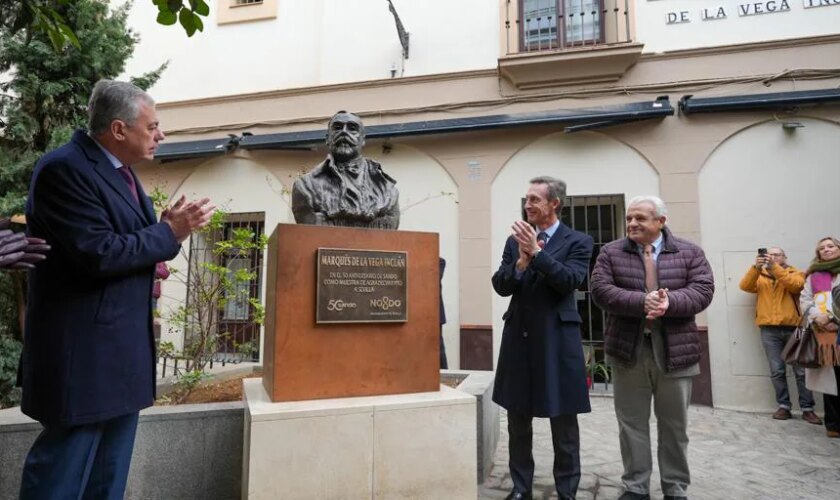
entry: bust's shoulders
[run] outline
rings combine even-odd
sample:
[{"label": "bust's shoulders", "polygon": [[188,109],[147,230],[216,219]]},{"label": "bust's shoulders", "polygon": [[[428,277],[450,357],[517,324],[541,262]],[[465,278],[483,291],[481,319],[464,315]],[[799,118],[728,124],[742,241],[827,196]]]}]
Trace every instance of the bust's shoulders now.
[{"label": "bust's shoulders", "polygon": [[396,181],[384,171],[380,163],[376,161],[366,157],[365,156],[364,160],[367,166],[369,174],[371,178],[377,181],[382,182],[389,185],[395,185]]},{"label": "bust's shoulders", "polygon": [[308,188],[315,184],[323,182],[321,178],[328,174],[328,169],[329,157],[307,172],[301,175],[294,181],[294,185],[300,188],[305,186]]}]

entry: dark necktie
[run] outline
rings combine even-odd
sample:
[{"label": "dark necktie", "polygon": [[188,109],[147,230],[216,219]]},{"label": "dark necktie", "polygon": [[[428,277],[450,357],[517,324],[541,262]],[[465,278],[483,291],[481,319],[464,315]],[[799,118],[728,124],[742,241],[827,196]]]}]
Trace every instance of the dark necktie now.
[{"label": "dark necktie", "polygon": [[645,273],[645,286],[647,291],[650,292],[658,289],[658,280],[656,274],[656,264],[653,257],[653,246],[649,244],[644,246],[644,252],[643,256]]},{"label": "dark necktie", "polygon": [[548,236],[546,232],[542,231],[540,231],[537,236],[537,241],[539,242],[543,242],[543,244],[540,248],[544,248],[546,242],[548,238]]},{"label": "dark necktie", "polygon": [[129,167],[121,166],[117,170],[123,178],[128,185],[129,189],[138,205],[140,204],[139,197],[135,181]]}]

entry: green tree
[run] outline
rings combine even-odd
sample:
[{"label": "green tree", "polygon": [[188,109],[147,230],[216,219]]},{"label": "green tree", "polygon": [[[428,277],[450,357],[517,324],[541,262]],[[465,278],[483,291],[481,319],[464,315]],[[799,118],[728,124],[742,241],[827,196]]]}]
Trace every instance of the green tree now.
[{"label": "green tree", "polygon": [[[8,31],[12,34],[25,33],[27,40],[36,33],[46,36],[52,44],[55,50],[61,50],[68,42],[78,48],[80,46],[76,35],[70,24],[65,19],[63,12],[69,6],[74,6],[77,0],[0,0],[0,29]],[[152,0],[151,3],[158,9],[157,22],[164,25],[172,25],[179,23],[190,38],[197,31],[203,31],[203,22],[201,18],[209,15],[209,7],[204,0]]]},{"label": "green tree", "polygon": [[[103,78],[114,78],[121,74],[139,39],[127,26],[128,4],[111,11],[106,3],[96,0],[74,0],[70,2],[57,2],[56,10],[78,39],[78,46],[68,45],[58,52],[54,49],[49,34],[41,31],[29,33],[0,29],[0,73],[7,72],[9,79],[0,84],[0,215],[23,214],[30,176],[37,159],[48,151],[67,141],[73,129],[84,126],[86,115],[86,103],[95,82]],[[21,339],[18,314],[24,274],[19,273],[0,273],[0,335]],[[165,68],[165,64],[155,70],[131,80],[145,89],[154,83]]]}]

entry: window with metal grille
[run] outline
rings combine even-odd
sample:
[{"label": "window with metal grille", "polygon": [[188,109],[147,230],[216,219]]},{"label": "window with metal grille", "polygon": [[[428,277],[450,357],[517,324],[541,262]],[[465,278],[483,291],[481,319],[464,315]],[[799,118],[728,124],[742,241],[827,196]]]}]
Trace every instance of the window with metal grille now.
[{"label": "window with metal grille", "polygon": [[521,51],[533,51],[554,49],[580,45],[602,43],[604,38],[602,17],[605,11],[604,0],[519,0]]},{"label": "window with metal grille", "polygon": [[[226,268],[229,276],[238,271],[248,271],[254,273],[254,278],[246,281],[236,281],[232,289],[226,292],[222,306],[216,311],[203,311],[202,314],[214,314],[217,333],[222,336],[219,340],[217,359],[243,359],[249,361],[259,361],[260,333],[260,325],[254,321],[254,309],[251,300],[260,298],[263,258],[262,252],[255,249],[243,253],[236,249],[220,252],[216,250],[216,243],[222,241],[231,239],[232,231],[246,229],[251,232],[255,242],[264,232],[264,213],[260,212],[228,214],[222,228],[209,233],[195,233],[190,240],[190,248],[188,274],[187,308],[191,310],[190,303],[196,303],[195,295],[198,291],[190,289],[190,284],[194,282],[191,274],[203,272],[200,263],[210,263]],[[186,334],[188,339],[192,332],[187,324]]]},{"label": "window with metal grille", "polygon": [[232,5],[235,6],[244,6],[249,5],[260,4],[264,2],[261,0],[232,0]]},{"label": "window with metal grille", "polygon": [[604,339],[603,334],[606,314],[592,301],[589,284],[591,272],[602,247],[612,241],[624,237],[625,233],[624,215],[625,209],[624,195],[586,195],[584,196],[568,196],[564,202],[560,216],[562,222],[571,228],[591,236],[594,241],[593,253],[586,279],[576,293],[579,313],[582,319],[581,332],[584,349],[590,353],[589,361],[590,365],[604,361]]}]

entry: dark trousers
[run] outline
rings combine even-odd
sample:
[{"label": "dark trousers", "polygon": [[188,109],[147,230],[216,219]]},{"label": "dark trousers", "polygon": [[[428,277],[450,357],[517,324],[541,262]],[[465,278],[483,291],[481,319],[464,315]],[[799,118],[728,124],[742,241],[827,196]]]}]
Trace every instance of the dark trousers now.
[{"label": "dark trousers", "polygon": [[[826,430],[840,432],[840,396],[837,396],[823,393],[825,413],[824,421]],[[834,373],[839,389],[840,387],[840,367],[834,366]]]},{"label": "dark trousers", "polygon": [[440,369],[448,369],[448,363],[446,353],[444,340],[442,336],[442,326],[441,328],[439,338],[439,342],[440,348],[439,346],[440,362]]},{"label": "dark trousers", "polygon": [[96,500],[123,500],[138,420],[138,412],[101,422],[68,428],[47,426],[36,439],[26,458],[23,470],[20,495],[21,500],[75,499]]},{"label": "dark trousers", "polygon": [[[579,453],[580,443],[577,415],[573,414],[550,418],[551,431],[554,456],[553,474],[559,499],[575,499],[581,474]],[[533,433],[532,428],[532,417],[508,412],[509,450],[509,464],[515,491],[523,493],[531,493],[534,471],[534,462],[532,450]]]}]

